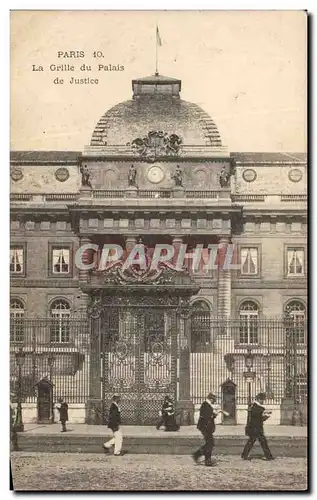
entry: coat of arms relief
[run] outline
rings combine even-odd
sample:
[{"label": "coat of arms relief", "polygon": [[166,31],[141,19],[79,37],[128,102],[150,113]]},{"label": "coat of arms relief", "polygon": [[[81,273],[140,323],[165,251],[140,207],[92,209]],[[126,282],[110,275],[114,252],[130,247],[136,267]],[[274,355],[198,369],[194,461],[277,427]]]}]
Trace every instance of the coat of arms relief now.
[{"label": "coat of arms relief", "polygon": [[145,137],[141,138],[137,138],[130,142],[126,144],[131,147],[135,152],[149,161],[154,161],[157,157],[162,156],[177,156],[180,154],[183,141],[181,137],[175,134],[168,134],[167,132],[159,131],[150,131]]}]

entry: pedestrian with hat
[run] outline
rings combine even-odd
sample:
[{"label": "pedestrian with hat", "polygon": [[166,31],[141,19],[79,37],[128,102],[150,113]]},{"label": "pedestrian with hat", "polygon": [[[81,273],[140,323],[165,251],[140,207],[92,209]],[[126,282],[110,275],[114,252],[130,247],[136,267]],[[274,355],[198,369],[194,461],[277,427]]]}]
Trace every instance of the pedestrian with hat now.
[{"label": "pedestrian with hat", "polygon": [[156,428],[158,431],[163,424],[166,429],[166,423],[168,411],[170,410],[170,406],[169,395],[166,395],[164,399],[160,413],[160,418],[156,426]]},{"label": "pedestrian with hat", "polygon": [[59,398],[58,401],[58,405],[56,405],[56,409],[58,410],[62,427],[62,431],[60,432],[67,432],[66,423],[68,420],[68,404],[62,399],[64,398]]},{"label": "pedestrian with hat", "polygon": [[196,451],[192,456],[195,462],[198,463],[200,457],[203,456],[205,457],[205,466],[212,466],[216,465],[214,458],[212,461],[212,453],[214,446],[214,439],[213,435],[216,429],[215,420],[219,413],[223,413],[224,415],[228,415],[227,412],[221,411],[215,411],[213,406],[216,402],[217,398],[213,393],[209,393],[205,401],[201,405],[197,429],[201,432],[205,442],[205,444]]},{"label": "pedestrian with hat", "polygon": [[165,427],[165,431],[169,432],[172,431],[178,431],[180,427],[177,423],[176,420],[176,416],[175,409],[173,401],[173,398],[170,396],[168,396],[168,406],[166,409]]},{"label": "pedestrian with hat", "polygon": [[10,393],[10,440],[12,445],[12,449],[13,451],[17,451],[19,450],[18,445],[18,436],[16,430],[16,413],[12,402],[15,398],[15,394],[14,393]]},{"label": "pedestrian with hat", "polygon": [[265,456],[266,460],[273,460],[274,458],[269,448],[264,432],[263,424],[270,416],[271,412],[265,410],[264,404],[266,397],[266,393],[258,393],[253,404],[248,410],[248,415],[245,433],[249,438],[247,442],[241,455],[241,459],[248,460],[250,452],[256,440],[258,440],[261,446]]},{"label": "pedestrian with hat", "polygon": [[108,441],[103,444],[104,452],[109,453],[111,447],[114,446],[114,456],[121,456],[125,454],[122,450],[123,435],[120,429],[121,421],[121,411],[119,406],[120,400],[120,395],[113,395],[111,405],[109,411],[108,423],[108,427],[112,432],[112,438]]}]

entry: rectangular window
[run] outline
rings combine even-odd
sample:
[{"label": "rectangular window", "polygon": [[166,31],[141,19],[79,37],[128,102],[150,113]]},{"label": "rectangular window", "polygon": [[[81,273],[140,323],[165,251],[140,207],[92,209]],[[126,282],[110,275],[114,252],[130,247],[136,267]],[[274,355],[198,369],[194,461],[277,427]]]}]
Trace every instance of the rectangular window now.
[{"label": "rectangular window", "polygon": [[304,263],[305,253],[304,248],[287,248],[287,276],[303,276],[304,274]]},{"label": "rectangular window", "polygon": [[258,248],[254,247],[241,247],[240,252],[240,259],[241,265],[240,269],[242,275],[249,275],[254,276],[258,274]]},{"label": "rectangular window", "polygon": [[65,314],[53,314],[53,318],[51,324],[50,334],[50,338],[52,343],[70,343],[70,322],[69,313]]},{"label": "rectangular window", "polygon": [[239,338],[239,344],[258,344],[258,313],[255,311],[254,313],[250,311],[245,311],[247,312],[240,311],[240,315]]},{"label": "rectangular window", "polygon": [[70,259],[70,252],[69,248],[53,248],[52,251],[52,273],[55,274],[68,274],[70,271],[70,267],[69,263]]},{"label": "rectangular window", "polygon": [[293,320],[292,329],[291,334],[293,339],[295,339],[296,344],[305,344],[307,343],[306,336],[306,323],[304,313],[304,311],[292,311],[291,315]]},{"label": "rectangular window", "polygon": [[23,342],[24,338],[24,311],[22,310],[23,311],[11,312],[10,317],[10,338],[11,342]]},{"label": "rectangular window", "polygon": [[308,395],[307,386],[307,376],[305,375],[299,375],[297,378],[295,386],[295,398],[298,403],[303,403],[307,401],[307,393]]},{"label": "rectangular window", "polygon": [[211,344],[211,328],[210,313],[203,311],[199,312],[197,311],[192,315],[191,322],[191,352],[208,352],[210,348]]},{"label": "rectangular window", "polygon": [[17,247],[19,246],[10,248],[10,273],[13,274],[24,274],[24,247]]}]

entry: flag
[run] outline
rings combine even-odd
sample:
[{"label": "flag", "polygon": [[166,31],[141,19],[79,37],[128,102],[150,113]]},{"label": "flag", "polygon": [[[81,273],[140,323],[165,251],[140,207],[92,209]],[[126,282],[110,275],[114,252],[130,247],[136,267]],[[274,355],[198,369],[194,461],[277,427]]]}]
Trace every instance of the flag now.
[{"label": "flag", "polygon": [[162,42],[159,31],[158,26],[156,26],[156,38],[157,44],[158,46],[162,46]]}]

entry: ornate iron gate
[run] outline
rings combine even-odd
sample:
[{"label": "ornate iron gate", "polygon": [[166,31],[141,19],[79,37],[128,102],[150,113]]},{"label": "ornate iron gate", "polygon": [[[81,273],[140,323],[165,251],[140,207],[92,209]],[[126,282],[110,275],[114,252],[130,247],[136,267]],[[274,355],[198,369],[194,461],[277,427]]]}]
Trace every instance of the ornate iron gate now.
[{"label": "ornate iron gate", "polygon": [[176,305],[169,298],[155,297],[116,297],[108,298],[104,301],[99,322],[100,328],[100,347],[102,362],[102,391],[103,403],[106,411],[113,395],[118,393],[122,396],[121,405],[125,424],[153,424],[157,421],[160,408],[165,395],[169,394],[176,398],[177,376],[177,331],[176,327],[177,313]]}]

